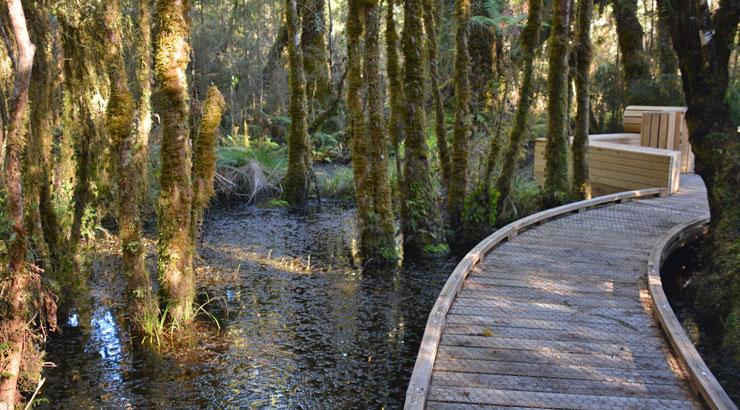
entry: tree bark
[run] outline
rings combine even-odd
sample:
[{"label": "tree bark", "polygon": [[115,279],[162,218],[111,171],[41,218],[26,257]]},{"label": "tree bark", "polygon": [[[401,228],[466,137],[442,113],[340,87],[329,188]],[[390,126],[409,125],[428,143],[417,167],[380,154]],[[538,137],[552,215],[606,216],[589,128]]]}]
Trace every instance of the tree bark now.
[{"label": "tree bark", "polygon": [[625,87],[625,100],[627,105],[638,104],[650,104],[652,100],[652,92],[650,70],[648,60],[643,45],[644,32],[637,15],[637,0],[612,0],[619,48],[622,56],[621,60],[623,68]]},{"label": "tree bark", "polygon": [[521,35],[521,45],[523,53],[523,75],[519,101],[516,108],[513,127],[510,132],[508,147],[504,156],[502,169],[496,184],[499,195],[497,206],[497,215],[501,215],[507,202],[511,201],[510,197],[512,181],[516,170],[517,162],[525,141],[525,130],[534,92],[534,67],[535,51],[540,41],[540,29],[542,22],[542,0],[528,0],[528,19],[525,27]]},{"label": "tree bark", "polygon": [[404,0],[404,25],[402,38],[405,68],[404,73],[405,105],[404,117],[405,134],[404,183],[402,189],[402,227],[405,255],[417,256],[436,250],[436,245],[443,243],[439,230],[439,218],[436,207],[433,186],[430,176],[429,157],[429,149],[426,139],[426,124],[424,112],[425,81],[423,66],[423,37],[422,16],[423,0]]},{"label": "tree bark", "polygon": [[568,116],[567,109],[568,105],[567,101],[568,75],[569,38],[568,31],[571,0],[553,0],[552,19],[552,27],[548,46],[549,50],[548,85],[548,123],[546,157],[546,170],[545,191],[552,200],[570,192],[569,186],[567,157],[568,141],[566,130]]},{"label": "tree bark", "polygon": [[297,5],[296,0],[285,0],[286,25],[288,29],[288,48],[290,72],[289,79],[290,86],[289,105],[289,113],[291,120],[288,139],[288,168],[284,183],[284,197],[292,207],[304,207],[308,198],[310,162],[310,144],[307,129],[306,92],[305,94],[306,85],[303,68],[303,61],[297,19]]},{"label": "tree bark", "polygon": [[591,60],[592,56],[590,35],[591,23],[591,17],[593,13],[593,0],[579,0],[578,7],[576,37],[576,73],[575,82],[577,105],[575,134],[572,146],[573,170],[572,188],[575,195],[582,199],[591,199],[591,188],[589,180],[588,160],[589,110],[590,103],[589,94],[589,83]]},{"label": "tree bark", "polygon": [[8,267],[2,278],[4,293],[3,298],[8,304],[7,308],[8,315],[4,320],[2,333],[7,339],[1,341],[9,345],[4,353],[6,366],[2,369],[3,375],[0,379],[0,401],[9,409],[13,409],[18,397],[17,386],[26,336],[26,322],[29,318],[29,308],[27,304],[29,277],[25,269],[26,245],[26,232],[23,221],[24,211],[22,184],[21,158],[24,148],[24,115],[28,105],[35,46],[30,40],[22,5],[20,0],[6,0],[9,15],[17,48],[17,61],[15,82],[13,92],[12,107],[6,140],[6,155],[4,163],[7,217],[11,225],[12,235],[8,248]]},{"label": "tree bark", "polygon": [[740,4],[732,0],[721,0],[712,14],[705,3],[698,0],[659,0],[660,15],[670,29],[674,47],[678,55],[684,93],[688,107],[686,117],[690,140],[695,157],[695,169],[706,184],[711,215],[708,243],[704,249],[705,271],[698,279],[696,305],[707,320],[717,322],[724,327],[724,346],[740,361],[740,265],[740,209],[738,205],[740,201],[740,138],[732,121],[724,98],[729,80],[728,63],[740,19]]},{"label": "tree bark", "polygon": [[399,40],[395,25],[394,12],[394,0],[387,0],[386,25],[386,66],[388,81],[389,104],[390,116],[389,114],[388,126],[391,143],[393,144],[398,187],[403,186],[403,171],[402,160],[400,152],[400,144],[404,139],[403,108],[403,85],[401,79],[401,73],[399,60],[398,45]]},{"label": "tree bark", "polygon": [[468,49],[470,10],[470,0],[456,0],[455,6],[456,41],[454,73],[455,105],[455,113],[451,172],[448,196],[448,204],[449,224],[456,242],[462,238],[462,217],[467,189],[467,172],[468,142],[472,134],[471,107],[471,86],[470,81],[471,69],[470,57]]},{"label": "tree bark", "polygon": [[187,41],[189,34],[188,16],[190,3],[186,0],[157,0],[156,20],[157,32],[155,36],[155,76],[157,87],[157,100],[162,121],[161,167],[158,230],[159,276],[169,318],[176,326],[190,321],[194,316],[195,283],[192,264],[192,246],[190,238],[190,227],[192,198],[188,90],[186,70],[188,64],[190,47]]},{"label": "tree bark", "polygon": [[436,38],[437,34],[436,25],[436,17],[435,6],[437,2],[433,0],[425,0],[424,7],[424,25],[426,33],[427,54],[435,116],[435,133],[439,155],[440,168],[442,177],[442,185],[445,191],[448,191],[451,175],[451,161],[448,147],[443,100],[439,86],[439,79],[437,57],[437,49]]},{"label": "tree bark", "polygon": [[325,38],[324,0],[302,0],[301,9],[301,45],[305,78],[306,78],[306,91],[309,111],[314,112],[314,104],[321,108],[325,108],[329,104],[331,97],[331,86]]},{"label": "tree bark", "polygon": [[362,258],[366,261],[376,261],[381,264],[394,262],[397,258],[395,242],[395,228],[394,224],[390,185],[388,174],[388,159],[387,150],[388,142],[383,111],[383,100],[379,67],[380,63],[380,8],[377,0],[371,2],[365,2],[365,44],[364,76],[367,87],[366,95],[368,116],[366,129],[368,133],[370,167],[369,174],[370,182],[369,186],[372,199],[372,215],[366,227],[372,230],[370,247],[366,251]]}]

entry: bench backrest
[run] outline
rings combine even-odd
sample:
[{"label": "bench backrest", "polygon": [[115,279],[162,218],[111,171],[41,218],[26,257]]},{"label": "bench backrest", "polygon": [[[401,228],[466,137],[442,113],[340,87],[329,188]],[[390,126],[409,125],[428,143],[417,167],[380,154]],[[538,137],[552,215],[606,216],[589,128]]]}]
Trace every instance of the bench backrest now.
[{"label": "bench backrest", "polygon": [[693,172],[693,164],[694,158],[689,141],[688,131],[685,120],[686,107],[664,106],[628,106],[625,110],[623,122],[626,132],[641,133],[641,146],[675,150],[681,151],[681,173]]}]

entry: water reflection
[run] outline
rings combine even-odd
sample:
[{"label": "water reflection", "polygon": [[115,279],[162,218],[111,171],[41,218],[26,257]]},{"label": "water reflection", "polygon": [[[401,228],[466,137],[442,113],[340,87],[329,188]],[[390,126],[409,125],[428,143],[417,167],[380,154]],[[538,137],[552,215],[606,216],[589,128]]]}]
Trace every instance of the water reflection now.
[{"label": "water reflection", "polygon": [[[202,263],[217,273],[236,277],[227,282],[210,284],[205,290],[219,300],[208,305],[223,327],[219,333],[205,318],[198,326],[198,336],[192,347],[157,355],[131,342],[116,308],[118,296],[110,294],[110,279],[98,281],[93,290],[102,296],[94,301],[90,320],[73,326],[69,319],[63,337],[54,337],[49,345],[49,359],[60,366],[50,371],[45,394],[53,408],[121,407],[127,405],[149,408],[400,408],[428,313],[441,286],[455,265],[453,260],[437,260],[424,265],[377,271],[363,271],[353,265],[351,246],[354,234],[353,211],[338,205],[324,205],[322,212],[291,214],[284,210],[243,207],[212,213],[206,223],[201,249]],[[311,254],[311,269],[294,269],[279,263],[263,263],[267,260],[307,260]],[[98,306],[105,299],[108,307]]]}]

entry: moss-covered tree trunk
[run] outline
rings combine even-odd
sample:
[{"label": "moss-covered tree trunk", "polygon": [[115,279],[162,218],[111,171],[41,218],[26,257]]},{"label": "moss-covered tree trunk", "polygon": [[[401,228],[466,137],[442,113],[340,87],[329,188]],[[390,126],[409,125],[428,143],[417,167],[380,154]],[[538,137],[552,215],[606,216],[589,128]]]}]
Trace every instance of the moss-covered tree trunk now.
[{"label": "moss-covered tree trunk", "polygon": [[381,11],[378,0],[372,2],[365,2],[365,25],[364,76],[366,87],[367,109],[368,113],[366,130],[369,147],[369,186],[372,203],[372,210],[371,219],[365,227],[372,229],[370,245],[363,256],[364,261],[392,262],[397,259],[395,240],[395,229],[388,169],[388,142],[383,111],[383,96],[381,87],[380,66],[380,17]]},{"label": "moss-covered tree trunk", "polygon": [[681,106],[686,105],[681,87],[681,80],[679,75],[678,58],[672,44],[670,29],[667,26],[664,19],[658,19],[656,26],[657,35],[656,36],[658,56],[658,65],[660,77],[660,92],[662,105],[670,105]]},{"label": "moss-covered tree trunk", "polygon": [[306,85],[303,68],[303,61],[300,43],[300,34],[298,28],[297,0],[285,0],[285,7],[286,25],[288,29],[289,79],[289,113],[291,120],[288,138],[288,168],[284,183],[284,197],[292,207],[303,207],[308,199],[310,163],[310,146],[307,128],[306,95],[305,91]]},{"label": "moss-covered tree trunk", "polygon": [[214,194],[213,184],[216,171],[216,148],[218,137],[218,130],[226,104],[223,96],[215,85],[209,87],[203,107],[199,130],[194,142],[193,189],[193,197],[191,227],[191,238],[194,248],[197,246],[198,232],[203,219],[204,212]]},{"label": "moss-covered tree trunk", "polygon": [[659,0],[660,14],[670,28],[674,47],[678,55],[684,91],[688,108],[686,117],[692,149],[695,154],[695,169],[707,186],[711,218],[708,242],[704,251],[706,269],[697,282],[697,306],[706,318],[724,327],[724,345],[740,362],[740,256],[740,189],[740,137],[730,117],[729,109],[724,99],[729,81],[728,63],[740,19],[740,4],[732,0],[720,0],[713,12],[707,9],[707,4],[698,0]]},{"label": "moss-covered tree trunk", "polygon": [[49,274],[53,271],[61,257],[59,246],[59,229],[54,208],[51,202],[51,193],[49,170],[49,159],[52,140],[51,130],[53,120],[52,99],[53,86],[51,58],[51,31],[49,17],[41,2],[24,5],[24,11],[30,24],[30,39],[37,47],[35,54],[30,89],[31,110],[30,111],[28,139],[24,167],[24,186],[27,215],[28,234],[41,260],[41,265]]},{"label": "moss-covered tree trunk", "polygon": [[568,104],[567,100],[568,90],[569,23],[571,0],[552,0],[552,22],[548,46],[549,52],[548,79],[548,119],[545,178],[545,191],[551,199],[570,192],[567,161],[568,143],[568,137],[566,131],[568,116]]},{"label": "moss-covered tree trunk", "polygon": [[513,178],[516,171],[519,156],[525,141],[525,134],[527,121],[534,93],[534,67],[535,53],[540,41],[540,30],[542,22],[542,11],[543,5],[542,0],[528,0],[528,17],[526,25],[521,35],[522,61],[522,76],[519,100],[517,104],[512,128],[510,132],[508,146],[504,155],[502,169],[496,184],[499,197],[497,214],[501,215],[507,203],[511,202],[510,196]]},{"label": "moss-covered tree trunk", "polygon": [[390,115],[389,113],[388,128],[391,142],[393,145],[397,179],[397,183],[399,187],[403,186],[403,173],[402,160],[400,150],[400,145],[404,138],[403,109],[403,85],[401,79],[401,74],[398,49],[398,43],[399,41],[394,18],[394,0],[387,0],[386,23],[385,31],[386,43],[386,66],[388,81],[389,107]]},{"label": "moss-covered tree trunk", "polygon": [[189,26],[188,22],[189,4],[188,0],[156,0],[156,34],[154,39],[155,59],[156,101],[162,122],[160,193],[158,209],[158,270],[162,293],[170,320],[176,324],[190,321],[194,315],[195,283],[192,262],[192,249],[190,232],[192,193],[188,90],[186,71],[189,59]]},{"label": "moss-covered tree trunk", "polygon": [[625,87],[625,101],[627,105],[634,104],[645,104],[651,102],[651,80],[649,63],[643,45],[644,32],[637,15],[638,0],[612,0],[613,11],[616,24],[619,48],[623,68]]},{"label": "moss-covered tree trunk", "polygon": [[5,304],[3,321],[0,325],[0,343],[4,344],[0,383],[0,404],[12,410],[18,397],[17,385],[21,370],[21,365],[24,349],[31,348],[24,345],[26,341],[26,322],[30,320],[29,287],[31,279],[25,268],[25,263],[27,242],[24,224],[24,205],[22,187],[22,154],[24,149],[25,115],[28,105],[30,84],[35,48],[29,37],[24,13],[20,0],[6,0],[9,15],[17,50],[16,74],[6,139],[6,154],[4,162],[4,178],[6,194],[6,212],[12,233],[7,252],[8,267],[3,270],[0,287]]},{"label": "moss-covered tree trunk", "polygon": [[434,105],[435,123],[434,127],[439,156],[440,167],[442,178],[442,185],[447,192],[451,176],[451,161],[448,147],[445,115],[444,110],[444,106],[441,92],[439,88],[439,80],[437,56],[437,43],[436,38],[437,34],[436,25],[436,6],[437,2],[434,0],[425,0],[424,5],[424,25],[426,33],[427,55],[429,70],[431,90]]},{"label": "moss-covered tree trunk", "polygon": [[104,17],[106,48],[105,60],[110,81],[110,93],[106,113],[106,127],[113,146],[113,150],[118,208],[118,220],[122,257],[122,269],[127,281],[127,299],[129,303],[131,325],[139,330],[147,328],[147,324],[156,323],[158,312],[157,302],[153,295],[150,277],[145,265],[145,250],[143,241],[141,213],[142,192],[140,188],[141,180],[147,178],[144,167],[137,163],[139,146],[138,139],[139,135],[134,125],[135,119],[135,105],[133,96],[129,88],[122,47],[120,0],[111,0],[106,3]]},{"label": "moss-covered tree trunk", "polygon": [[308,101],[308,109],[313,112],[315,104],[324,109],[328,106],[331,98],[331,84],[329,72],[329,65],[325,40],[325,29],[324,8],[325,0],[302,0],[301,7],[301,45],[304,70],[306,81],[306,93]]},{"label": "moss-covered tree trunk", "polygon": [[404,247],[404,254],[413,256],[423,254],[435,250],[437,245],[443,242],[439,234],[439,219],[433,186],[430,175],[429,152],[426,136],[426,125],[424,107],[425,85],[423,63],[423,48],[424,36],[422,24],[423,0],[404,0],[404,22],[402,41],[405,65],[403,75],[405,106],[404,116],[405,138],[404,181],[402,188],[402,227]]},{"label": "moss-covered tree trunk", "polygon": [[135,141],[134,160],[139,172],[143,173],[144,177],[138,180],[141,201],[140,205],[148,207],[149,203],[148,171],[149,153],[149,139],[152,126],[151,98],[152,94],[152,39],[151,35],[152,21],[151,8],[152,0],[138,0],[139,14],[137,48],[137,60],[138,64],[136,72],[137,83],[139,88],[139,96],[136,123],[137,136]]},{"label": "moss-covered tree trunk", "polygon": [[455,107],[454,134],[453,133],[451,173],[448,194],[448,204],[449,224],[455,239],[459,240],[462,234],[462,217],[466,193],[467,181],[468,142],[472,134],[471,110],[470,57],[468,49],[469,24],[470,16],[470,0],[456,0],[455,5],[455,15],[456,37],[454,73]]},{"label": "moss-covered tree trunk", "polygon": [[579,0],[577,16],[576,41],[576,70],[575,83],[577,103],[575,134],[572,146],[573,170],[572,188],[574,193],[578,198],[587,199],[591,198],[591,189],[589,180],[588,161],[589,109],[590,105],[589,92],[589,83],[591,60],[592,56],[590,35],[591,23],[591,17],[593,13],[593,0]]}]

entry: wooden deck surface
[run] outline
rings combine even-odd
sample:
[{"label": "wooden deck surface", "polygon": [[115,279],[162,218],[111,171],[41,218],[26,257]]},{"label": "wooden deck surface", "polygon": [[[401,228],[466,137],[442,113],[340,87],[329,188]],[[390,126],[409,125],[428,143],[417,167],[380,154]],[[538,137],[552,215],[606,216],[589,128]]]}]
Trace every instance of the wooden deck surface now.
[{"label": "wooden deck surface", "polygon": [[525,230],[494,248],[471,269],[446,314],[436,355],[432,355],[433,367],[424,402],[429,409],[513,408],[606,409],[677,409],[702,407],[698,396],[691,391],[687,374],[671,351],[664,335],[654,316],[646,279],[646,269],[651,249],[661,236],[677,225],[708,213],[704,184],[698,176],[687,174],[681,177],[681,191],[671,196],[634,200],[573,213]]}]

